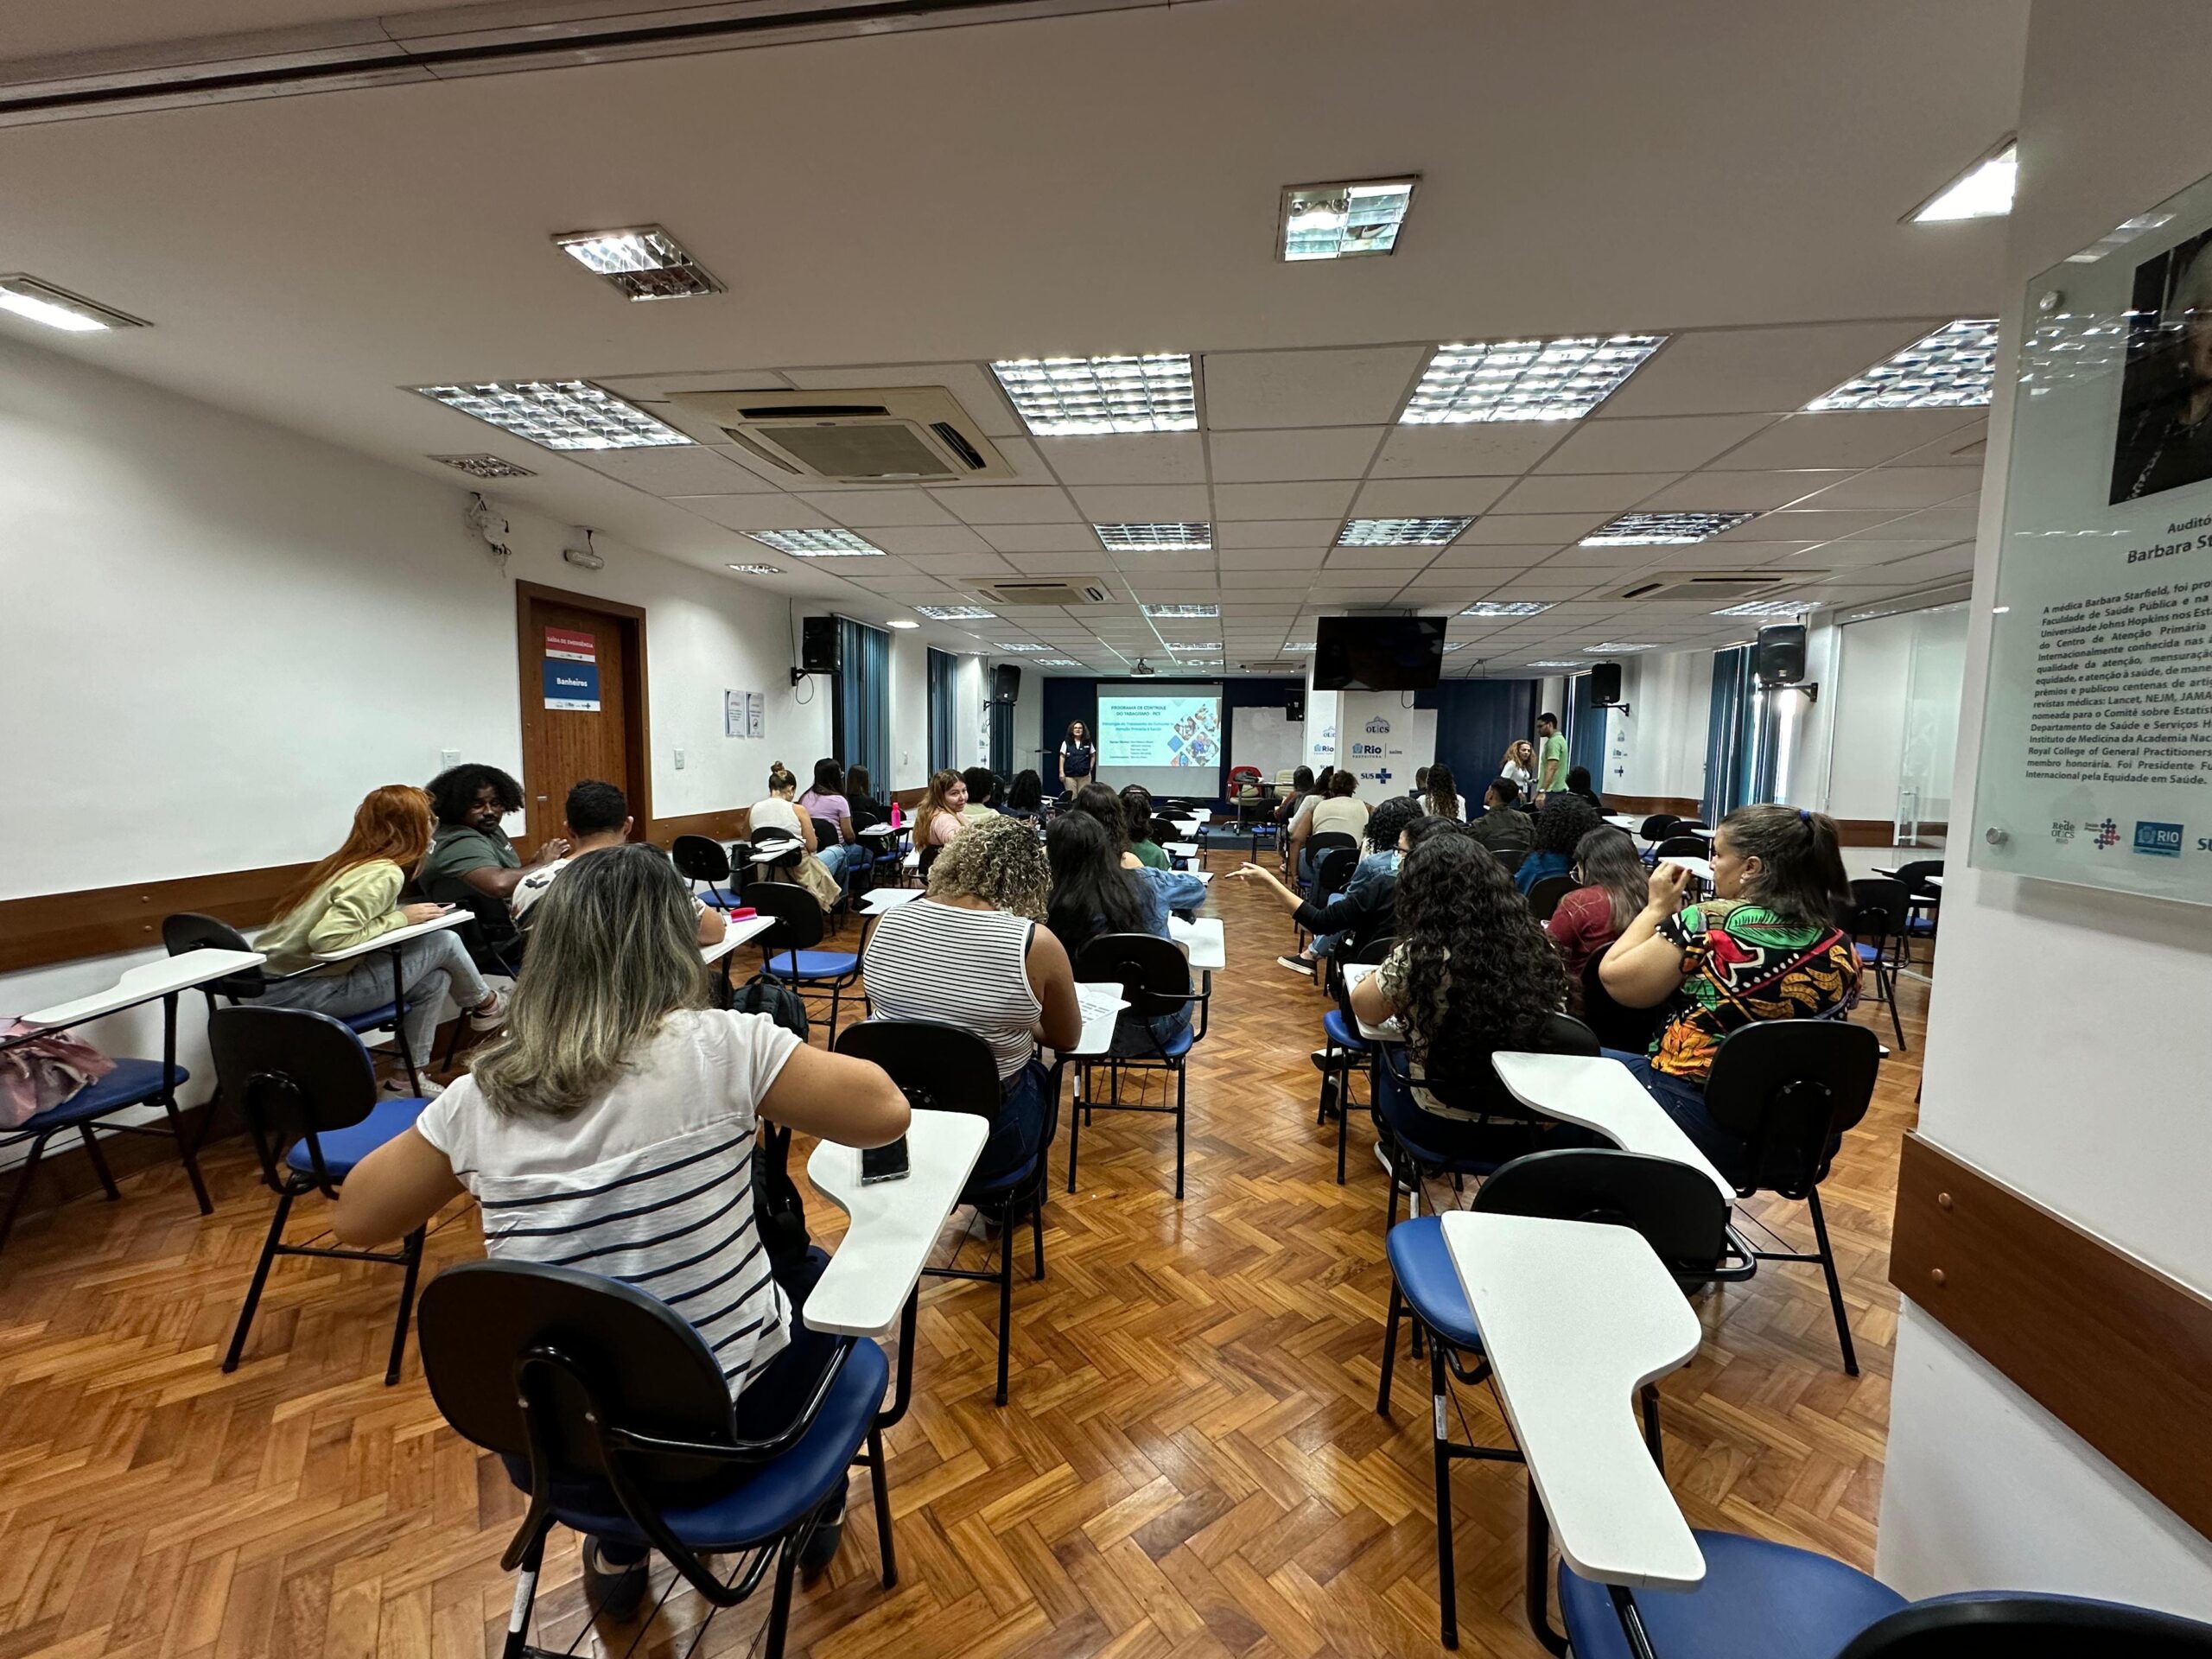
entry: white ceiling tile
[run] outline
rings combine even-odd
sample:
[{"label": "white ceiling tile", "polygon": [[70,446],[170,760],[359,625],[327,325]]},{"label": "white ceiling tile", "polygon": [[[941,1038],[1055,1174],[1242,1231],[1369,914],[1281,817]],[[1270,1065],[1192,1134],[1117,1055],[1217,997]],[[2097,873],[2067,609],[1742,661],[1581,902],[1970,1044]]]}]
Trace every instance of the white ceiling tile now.
[{"label": "white ceiling tile", "polygon": [[1954,538],[1899,540],[1856,537],[1807,546],[1790,555],[1808,565],[1857,565],[1887,563],[1956,544]]},{"label": "white ceiling tile", "polygon": [[662,496],[774,492],[778,486],[741,465],[728,446],[694,445],[655,447],[616,450],[564,452],[564,458],[601,474],[652,494]]},{"label": "white ceiling tile", "polygon": [[1458,478],[1383,479],[1369,482],[1361,488],[1351,510],[1353,517],[1399,518],[1474,516],[1488,511],[1513,483],[1508,477],[1473,477]]},{"label": "white ceiling tile", "polygon": [[1769,423],[1769,416],[1726,415],[1583,421],[1559,447],[1544,458],[1537,470],[1547,474],[1587,473],[1683,472],[1703,465]]},{"label": "white ceiling tile", "polygon": [[1979,424],[1979,417],[1964,410],[1884,410],[1796,414],[1772,424],[1713,464],[1726,471],[1814,467],[1858,469],[1881,465],[1968,425]]},{"label": "white ceiling tile", "polygon": [[976,531],[957,524],[902,527],[887,527],[869,531],[868,539],[891,554],[912,555],[989,552],[989,545]]},{"label": "white ceiling tile", "polygon": [[1057,487],[1007,486],[995,488],[931,491],[939,503],[968,524],[978,525],[1069,523],[1079,518],[1065,492]]},{"label": "white ceiling tile", "polygon": [[1300,351],[1207,353],[1202,361],[1205,423],[1210,429],[1304,428],[1384,423],[1395,419],[1429,351],[1420,346]]},{"label": "white ceiling tile", "polygon": [[1090,486],[1070,490],[1083,516],[1091,523],[1161,523],[1208,520],[1211,513],[1208,492],[1204,484],[1145,486]]},{"label": "white ceiling tile", "polygon": [[1344,516],[1357,486],[1351,480],[1295,483],[1217,484],[1213,490],[1215,514],[1223,520],[1307,519]]},{"label": "white ceiling tile", "polygon": [[1216,525],[1216,543],[1218,548],[1327,547],[1332,545],[1342,523],[1334,518],[1325,519],[1227,522]]},{"label": "white ceiling tile", "polygon": [[1977,507],[1948,506],[1916,512],[1855,533],[1855,539],[1892,541],[1916,540],[1972,541],[1978,534],[1979,512]]},{"label": "white ceiling tile", "polygon": [[1763,472],[1727,472],[1708,469],[1689,474],[1641,505],[1644,511],[1721,512],[1744,511],[1765,512],[1795,503],[1805,496],[1853,475],[1846,470],[1814,470]]},{"label": "white ceiling tile", "polygon": [[1599,417],[1794,411],[1926,334],[1948,318],[1915,321],[1853,322],[1692,331],[1676,335],[1598,410]]},{"label": "white ceiling tile", "polygon": [[1003,575],[1014,574],[1014,568],[1008,561],[994,552],[918,556],[911,556],[908,563],[935,575],[948,577],[975,575]]},{"label": "white ceiling tile", "polygon": [[1886,508],[1901,511],[1934,506],[1977,492],[1980,474],[1961,467],[1891,465],[1850,477],[1794,505],[1821,510],[1838,509]]},{"label": "white ceiling tile", "polygon": [[1462,543],[1438,550],[1439,556],[1433,567],[1439,569],[1479,569],[1497,570],[1522,569],[1540,563],[1557,550],[1554,544],[1536,547]]},{"label": "white ceiling tile", "polygon": [[1823,541],[1865,532],[1897,517],[1894,510],[1839,511],[1816,511],[1791,508],[1758,515],[1746,523],[1710,539],[1705,545],[1738,542],[1767,542],[1783,540]]},{"label": "white ceiling tile", "polygon": [[1206,475],[1204,442],[1198,433],[1039,438],[1033,442],[1061,480],[1069,486],[1204,483]]},{"label": "white ceiling tile", "polygon": [[1868,581],[1894,582],[1901,585],[1914,585],[1944,576],[1971,573],[1974,563],[1974,548],[1971,543],[1962,543],[1955,547],[1926,553],[1868,569],[1858,569],[1853,575]]},{"label": "white ceiling tile", "polygon": [[1211,433],[1207,445],[1216,483],[1292,481],[1363,476],[1388,428],[1375,426]]},{"label": "white ceiling tile", "polygon": [[780,495],[690,495],[669,498],[674,505],[735,531],[836,528],[826,517],[794,498]]},{"label": "white ceiling tile", "polygon": [[989,546],[1003,552],[1090,552],[1103,564],[1106,558],[1095,533],[1086,523],[1028,524],[993,524],[980,526],[976,532]]},{"label": "white ceiling tile", "polygon": [[1944,434],[1936,440],[1896,459],[1902,464],[1918,466],[1970,467],[1979,470],[1984,466],[1986,457],[1987,422],[1985,418]]},{"label": "white ceiling tile", "polygon": [[841,524],[858,530],[890,526],[951,525],[958,522],[921,488],[887,487],[811,493],[797,497]]},{"label": "white ceiling tile", "polygon": [[1019,570],[1027,575],[1096,574],[1102,562],[1093,555],[1077,552],[1016,551],[1004,556]]},{"label": "white ceiling tile", "polygon": [[1617,512],[1637,505],[1675,479],[1673,473],[1561,475],[1532,474],[1513,484],[1495,505],[1497,512],[1511,514],[1593,512]]},{"label": "white ceiling tile", "polygon": [[1364,570],[1380,573],[1395,571],[1408,575],[1425,569],[1433,563],[1434,548],[1338,548],[1331,550],[1325,559],[1324,568],[1333,570]]},{"label": "white ceiling tile", "polygon": [[1537,422],[1534,423],[1476,423],[1446,425],[1397,426],[1390,431],[1370,471],[1373,478],[1515,476],[1534,466],[1578,428],[1575,423]]},{"label": "white ceiling tile", "polygon": [[1459,543],[1508,544],[1527,546],[1548,542],[1554,546],[1581,537],[1605,522],[1609,515],[1600,512],[1515,514],[1494,513],[1477,520],[1459,537]]},{"label": "white ceiling tile", "polygon": [[1329,550],[1325,545],[1317,544],[1309,547],[1293,549],[1273,548],[1259,549],[1222,548],[1217,554],[1219,568],[1224,574],[1235,569],[1291,572],[1319,567]]},{"label": "white ceiling tile", "polygon": [[1027,428],[1005,398],[995,376],[982,363],[957,363],[862,365],[855,367],[819,367],[781,370],[792,386],[801,389],[897,389],[939,385],[949,390],[985,434],[993,437],[1025,435]]}]

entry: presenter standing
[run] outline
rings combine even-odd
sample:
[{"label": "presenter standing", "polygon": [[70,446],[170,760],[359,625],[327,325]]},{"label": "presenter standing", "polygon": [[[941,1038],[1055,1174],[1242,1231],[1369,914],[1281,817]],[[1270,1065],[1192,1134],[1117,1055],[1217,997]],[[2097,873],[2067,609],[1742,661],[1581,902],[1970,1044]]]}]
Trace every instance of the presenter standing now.
[{"label": "presenter standing", "polygon": [[1095,746],[1084,723],[1078,720],[1071,722],[1058,752],[1060,783],[1063,792],[1071,795],[1092,779],[1096,756]]}]

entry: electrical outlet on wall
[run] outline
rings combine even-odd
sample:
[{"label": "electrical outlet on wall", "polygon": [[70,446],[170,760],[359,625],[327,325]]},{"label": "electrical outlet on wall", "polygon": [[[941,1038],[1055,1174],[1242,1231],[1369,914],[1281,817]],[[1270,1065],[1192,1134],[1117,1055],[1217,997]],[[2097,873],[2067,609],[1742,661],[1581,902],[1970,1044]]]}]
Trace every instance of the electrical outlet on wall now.
[{"label": "electrical outlet on wall", "polygon": [[686,753],[683,749],[678,748],[674,751],[674,769],[680,771],[684,769],[686,763]]},{"label": "electrical outlet on wall", "polygon": [[440,750],[440,770],[449,769],[461,764],[461,753],[459,749],[448,748]]}]

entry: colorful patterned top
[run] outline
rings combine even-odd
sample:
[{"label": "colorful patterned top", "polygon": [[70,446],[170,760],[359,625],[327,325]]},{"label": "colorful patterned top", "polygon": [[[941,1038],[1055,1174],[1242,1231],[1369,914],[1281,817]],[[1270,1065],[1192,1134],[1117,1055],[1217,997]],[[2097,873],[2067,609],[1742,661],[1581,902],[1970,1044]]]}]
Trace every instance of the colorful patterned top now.
[{"label": "colorful patterned top", "polygon": [[1698,1083],[1707,1080],[1719,1043],[1733,1031],[1758,1021],[1832,1016],[1856,1001],[1860,968],[1853,941],[1840,929],[1786,925],[1764,906],[1721,903],[1689,906],[1660,925],[1659,933],[1682,949],[1685,977],[1675,1013],[1653,1043],[1649,1061],[1655,1070]]}]

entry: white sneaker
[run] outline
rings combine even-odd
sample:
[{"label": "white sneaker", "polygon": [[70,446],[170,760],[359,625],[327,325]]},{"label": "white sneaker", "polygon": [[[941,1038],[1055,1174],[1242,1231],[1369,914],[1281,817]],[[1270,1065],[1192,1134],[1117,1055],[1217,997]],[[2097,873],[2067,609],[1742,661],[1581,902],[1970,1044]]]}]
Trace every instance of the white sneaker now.
[{"label": "white sneaker", "polygon": [[385,1099],[433,1099],[443,1092],[444,1085],[427,1078],[423,1079],[418,1089],[410,1086],[406,1079],[403,1077],[386,1080],[380,1087],[380,1095]]},{"label": "white sneaker", "polygon": [[493,1030],[503,1025],[508,1017],[508,1007],[504,998],[493,990],[488,1002],[467,1013],[467,1024],[472,1031],[483,1032]]}]

